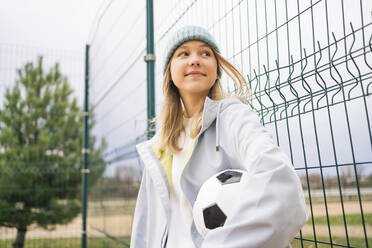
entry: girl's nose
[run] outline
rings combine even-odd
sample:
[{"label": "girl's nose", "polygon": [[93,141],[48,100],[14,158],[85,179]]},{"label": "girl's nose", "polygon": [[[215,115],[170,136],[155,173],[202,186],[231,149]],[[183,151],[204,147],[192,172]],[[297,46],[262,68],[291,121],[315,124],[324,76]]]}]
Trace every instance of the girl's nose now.
[{"label": "girl's nose", "polygon": [[195,55],[191,55],[190,58],[189,64],[192,66],[199,66],[200,64],[200,59],[198,55],[194,54]]}]

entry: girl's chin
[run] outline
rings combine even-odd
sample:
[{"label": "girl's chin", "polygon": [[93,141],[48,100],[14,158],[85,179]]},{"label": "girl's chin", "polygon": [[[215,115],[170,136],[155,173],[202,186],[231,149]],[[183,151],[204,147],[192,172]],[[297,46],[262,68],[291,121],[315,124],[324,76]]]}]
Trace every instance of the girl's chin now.
[{"label": "girl's chin", "polygon": [[187,94],[193,94],[197,95],[204,96],[208,95],[209,89],[192,88],[191,88],[187,88],[187,89],[180,90]]}]

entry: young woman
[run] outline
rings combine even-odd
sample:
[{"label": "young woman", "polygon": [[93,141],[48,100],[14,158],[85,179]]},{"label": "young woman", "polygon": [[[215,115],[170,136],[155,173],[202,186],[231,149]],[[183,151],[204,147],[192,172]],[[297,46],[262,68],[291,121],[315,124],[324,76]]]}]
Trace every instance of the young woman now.
[{"label": "young woman", "polygon": [[[179,248],[185,247],[222,248],[285,248],[307,220],[306,207],[300,181],[287,157],[274,143],[272,137],[261,125],[257,116],[250,108],[235,97],[228,97],[221,86],[220,81],[222,71],[232,78],[236,85],[238,96],[246,92],[246,84],[242,75],[225,59],[220,55],[218,45],[212,36],[203,28],[195,26],[187,26],[177,31],[171,39],[166,49],[165,57],[163,89],[165,98],[160,115],[161,129],[152,139],[136,146],[145,167],[137,201],[132,229],[131,248],[152,248],[156,247]],[[240,200],[236,206],[236,215],[228,217],[223,227],[211,230],[204,239],[196,230],[192,215],[192,208],[201,185],[211,176],[227,168],[246,170],[249,174],[249,181],[243,192],[236,192]]]}]

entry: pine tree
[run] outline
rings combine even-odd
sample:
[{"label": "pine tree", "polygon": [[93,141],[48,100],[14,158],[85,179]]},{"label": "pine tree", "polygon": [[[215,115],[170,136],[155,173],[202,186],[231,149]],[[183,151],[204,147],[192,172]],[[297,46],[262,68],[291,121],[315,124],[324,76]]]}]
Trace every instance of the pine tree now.
[{"label": "pine tree", "polygon": [[[18,233],[12,247],[23,248],[27,229],[32,224],[36,224],[41,227],[47,229],[56,224],[66,224],[79,214],[80,210],[82,154],[83,134],[82,110],[77,104],[77,99],[73,96],[67,80],[60,72],[58,64],[52,67],[46,74],[43,70],[43,59],[39,56],[36,67],[33,63],[28,63],[18,72],[19,78],[13,88],[6,91],[4,103],[0,113],[0,226],[16,228]],[[91,163],[88,187],[92,186],[102,174],[105,168],[102,156],[105,145],[102,141],[100,146],[95,145],[96,138],[90,137],[90,159]]]}]

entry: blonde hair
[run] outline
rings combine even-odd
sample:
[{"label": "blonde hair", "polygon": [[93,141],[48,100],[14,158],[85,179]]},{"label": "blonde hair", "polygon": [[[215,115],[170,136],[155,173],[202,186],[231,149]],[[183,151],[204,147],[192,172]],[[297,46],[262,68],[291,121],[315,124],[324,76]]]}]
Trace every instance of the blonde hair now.
[{"label": "blonde hair", "polygon": [[[178,146],[178,141],[182,133],[185,129],[184,122],[184,111],[181,98],[178,90],[171,78],[170,67],[172,59],[171,59],[167,66],[164,76],[163,83],[163,92],[165,97],[160,114],[161,125],[160,146],[163,149],[168,149],[171,153],[175,154],[181,151],[183,149]],[[244,96],[248,94],[248,87],[246,81],[241,73],[226,59],[214,50],[213,50],[217,63],[217,70],[221,72],[221,68],[233,81],[236,89],[235,95]],[[213,100],[220,100],[226,98],[228,94],[223,90],[219,77],[217,79],[211,88],[208,96]],[[203,107],[195,114],[194,114],[191,120],[190,134],[191,138],[195,138],[200,131],[202,122],[202,115]]]}]

